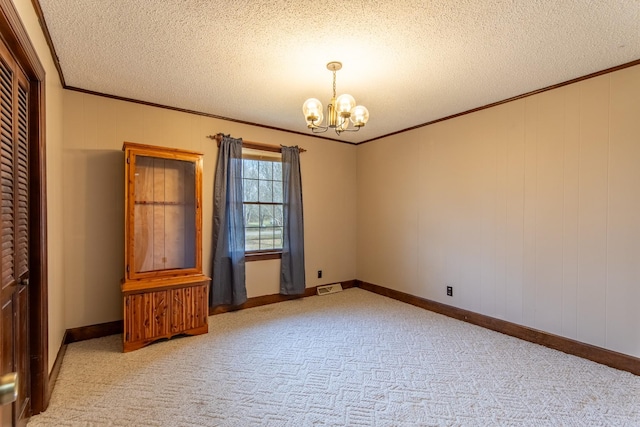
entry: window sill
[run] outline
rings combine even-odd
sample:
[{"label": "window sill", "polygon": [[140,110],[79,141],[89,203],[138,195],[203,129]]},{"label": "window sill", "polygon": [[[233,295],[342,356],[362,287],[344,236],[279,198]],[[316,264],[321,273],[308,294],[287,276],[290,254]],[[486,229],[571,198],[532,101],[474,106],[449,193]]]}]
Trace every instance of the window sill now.
[{"label": "window sill", "polygon": [[245,252],[245,262],[259,261],[264,260],[281,259],[282,251],[256,251],[254,252]]}]

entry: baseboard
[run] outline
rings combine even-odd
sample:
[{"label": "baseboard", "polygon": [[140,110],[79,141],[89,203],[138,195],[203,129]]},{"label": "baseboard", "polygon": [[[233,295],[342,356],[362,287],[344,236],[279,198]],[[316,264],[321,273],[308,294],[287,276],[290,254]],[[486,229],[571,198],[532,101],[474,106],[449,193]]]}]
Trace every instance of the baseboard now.
[{"label": "baseboard", "polygon": [[123,333],[123,321],[121,320],[109,322],[70,329],[66,329],[64,344],[68,344],[85,340],[104,337],[106,336]]},{"label": "baseboard", "polygon": [[356,286],[369,291],[400,301],[460,320],[524,340],[541,345],[618,369],[632,373],[640,376],[640,359],[635,357],[556,335],[524,326],[441,303],[362,281],[356,279]]},{"label": "baseboard", "polygon": [[[244,303],[238,306],[226,305],[222,305],[210,308],[209,311],[209,315],[215,315],[233,311],[276,303],[296,299],[317,295],[317,286],[314,287],[306,288],[304,293],[299,295],[288,295],[274,294],[250,298]],[[356,280],[341,281],[343,289],[356,287]]]},{"label": "baseboard", "polygon": [[62,363],[66,352],[67,346],[66,342],[67,338],[67,331],[63,336],[62,342],[55,359],[54,364],[50,373],[49,374],[49,385],[48,396],[49,400],[54,389],[57,378],[59,374]]}]

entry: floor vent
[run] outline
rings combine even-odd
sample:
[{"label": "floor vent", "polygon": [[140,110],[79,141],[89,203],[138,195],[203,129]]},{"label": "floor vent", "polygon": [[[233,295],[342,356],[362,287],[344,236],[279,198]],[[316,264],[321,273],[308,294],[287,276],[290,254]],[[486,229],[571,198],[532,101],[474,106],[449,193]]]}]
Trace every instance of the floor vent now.
[{"label": "floor vent", "polygon": [[317,295],[324,295],[339,292],[343,290],[341,284],[342,283],[336,283],[334,284],[326,285],[317,287]]}]

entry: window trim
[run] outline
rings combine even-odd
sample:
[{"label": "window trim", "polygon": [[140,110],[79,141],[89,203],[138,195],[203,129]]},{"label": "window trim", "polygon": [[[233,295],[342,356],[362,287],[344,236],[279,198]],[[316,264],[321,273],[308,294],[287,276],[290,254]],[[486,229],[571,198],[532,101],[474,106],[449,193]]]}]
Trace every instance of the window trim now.
[{"label": "window trim", "polygon": [[282,249],[278,250],[267,250],[249,251],[245,251],[245,262],[249,262],[265,260],[282,259]]},{"label": "window trim", "polygon": [[[245,250],[245,261],[255,261],[277,259],[281,259],[282,248],[271,249]],[[267,162],[277,162],[281,163],[281,157],[267,156],[263,158],[260,158],[250,151],[258,150],[254,147],[246,147],[243,142],[243,155],[242,160],[251,160]],[[284,206],[284,203],[266,202],[245,202],[243,199],[243,207],[249,204],[258,206],[263,205]],[[271,147],[274,149],[268,151],[280,153],[281,151],[279,147]],[[251,152],[245,154],[244,149],[247,149]],[[262,151],[266,151],[268,150],[258,149]],[[245,234],[247,229],[245,226]]]}]

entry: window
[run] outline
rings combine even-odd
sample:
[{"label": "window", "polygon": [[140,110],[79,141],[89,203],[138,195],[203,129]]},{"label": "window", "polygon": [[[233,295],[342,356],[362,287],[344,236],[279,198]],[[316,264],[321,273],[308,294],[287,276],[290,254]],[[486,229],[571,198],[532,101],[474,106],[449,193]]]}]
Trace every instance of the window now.
[{"label": "window", "polygon": [[257,155],[252,154],[252,150],[243,150],[243,208],[245,232],[245,253],[268,252],[279,252],[282,248],[283,224],[283,198],[282,165],[279,154],[273,156]]}]

